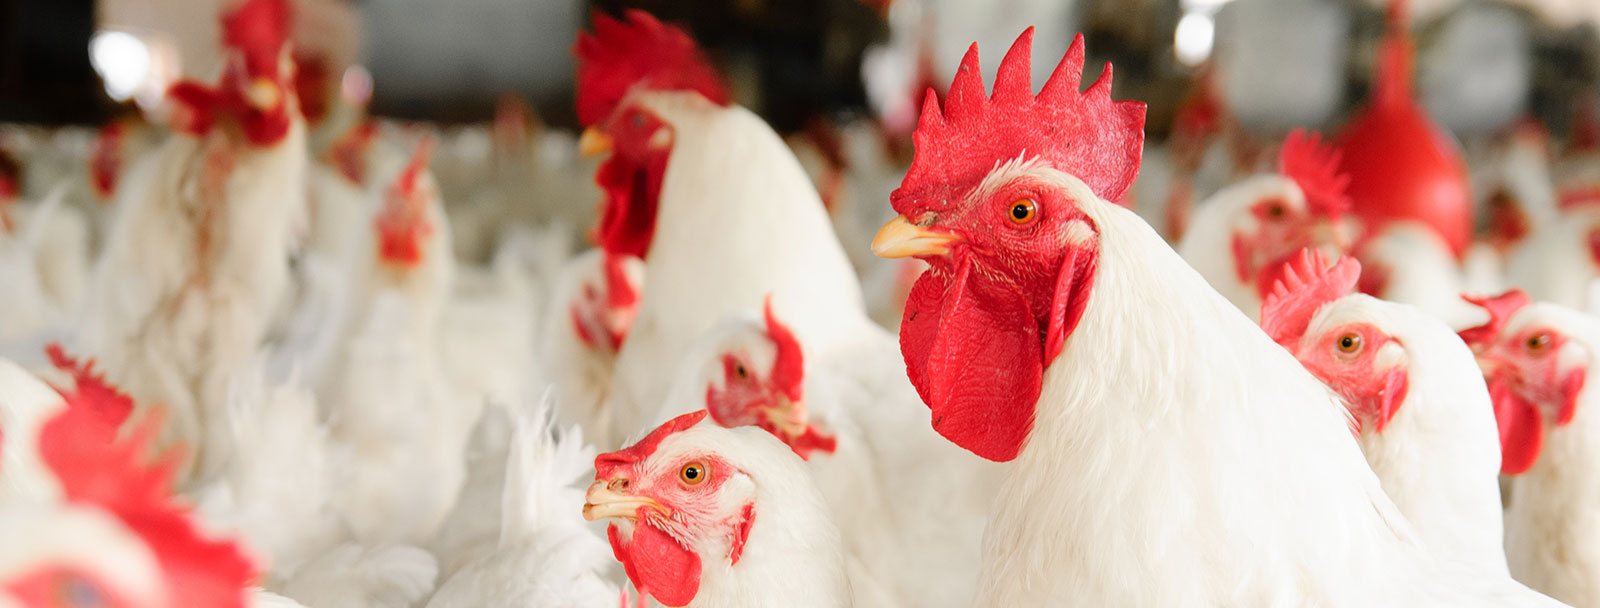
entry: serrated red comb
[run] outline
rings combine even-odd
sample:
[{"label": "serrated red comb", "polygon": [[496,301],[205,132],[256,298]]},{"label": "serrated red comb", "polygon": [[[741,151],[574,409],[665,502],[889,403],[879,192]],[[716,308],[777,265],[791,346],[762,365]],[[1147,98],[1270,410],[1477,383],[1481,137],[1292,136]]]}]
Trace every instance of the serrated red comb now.
[{"label": "serrated red comb", "polygon": [[199,529],[188,507],[178,502],[171,493],[171,477],[179,460],[174,454],[146,463],[150,444],[161,425],[160,417],[147,418],[120,441],[99,432],[103,425],[97,412],[68,400],[68,407],[40,429],[38,449],[42,460],[57,477],[66,501],[93,505],[110,512],[141,537],[159,561],[167,587],[183,597],[185,605],[242,608],[247,605],[246,589],[257,582],[256,569],[238,543],[211,538]]},{"label": "serrated red comb", "polygon": [[652,455],[666,437],[697,425],[709,415],[709,410],[701,409],[696,411],[680,415],[659,426],[633,445],[623,449],[598,455],[595,460],[596,476],[597,480],[613,477],[619,469],[645,459]]},{"label": "serrated red comb", "polygon": [[1086,183],[1101,199],[1119,201],[1137,175],[1142,151],[1145,104],[1133,101],[1112,101],[1110,97],[1112,74],[1110,63],[1087,91],[1079,92],[1084,56],[1083,36],[1079,34],[1037,96],[1033,95],[1030,79],[1032,27],[1020,35],[1000,64],[992,95],[985,95],[976,43],[969,48],[949,89],[942,111],[933,90],[927,92],[914,138],[916,152],[906,177],[890,199],[897,213],[913,218],[926,211],[936,210],[968,193],[997,165],[1021,157],[1036,157]]},{"label": "serrated red comb", "polygon": [[1342,153],[1334,144],[1323,142],[1319,134],[1296,128],[1284,139],[1278,164],[1280,172],[1294,180],[1304,194],[1311,213],[1336,218],[1350,209],[1351,201],[1346,192],[1351,178],[1340,170]]},{"label": "serrated red comb", "polygon": [[1457,334],[1470,346],[1486,346],[1495,340],[1515,313],[1532,302],[1529,296],[1521,289],[1513,289],[1497,296],[1481,297],[1462,295],[1463,300],[1483,308],[1490,316],[1486,324],[1462,330]]},{"label": "serrated red comb", "polygon": [[769,293],[764,304],[764,317],[767,334],[776,346],[777,350],[770,381],[792,401],[800,401],[803,396],[804,361],[802,347],[791,330],[776,317],[772,304],[772,298]]},{"label": "serrated red comb", "polygon": [[653,90],[689,90],[698,92],[714,103],[725,106],[731,98],[719,75],[692,39],[679,28],[662,23],[643,10],[624,11],[625,23],[598,12],[593,13],[594,34],[580,31],[573,51],[577,59],[577,112],[581,123],[588,127],[607,118],[633,87],[643,86]]},{"label": "serrated red comb", "polygon": [[1353,257],[1341,257],[1331,264],[1318,250],[1307,248],[1296,258],[1286,263],[1281,277],[1263,301],[1260,317],[1262,329],[1276,342],[1286,348],[1293,349],[1303,335],[1316,311],[1326,304],[1353,292],[1360,275],[1360,263]]},{"label": "serrated red comb", "polygon": [[103,425],[105,441],[109,441],[130,416],[134,408],[134,400],[107,382],[102,374],[95,372],[93,359],[80,362],[68,355],[59,343],[51,343],[46,346],[46,353],[53,366],[72,375],[75,383],[74,389],[70,391],[55,386],[58,393],[67,401],[69,408],[81,408],[92,413]]}]

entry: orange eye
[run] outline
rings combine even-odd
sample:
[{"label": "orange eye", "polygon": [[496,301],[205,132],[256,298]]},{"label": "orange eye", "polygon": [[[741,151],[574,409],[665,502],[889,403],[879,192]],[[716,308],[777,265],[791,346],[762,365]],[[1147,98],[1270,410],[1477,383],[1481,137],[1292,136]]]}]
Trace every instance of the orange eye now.
[{"label": "orange eye", "polygon": [[696,486],[704,482],[708,474],[707,468],[701,462],[691,462],[684,465],[680,472],[680,480],[687,485],[692,486]]},{"label": "orange eye", "polygon": [[1009,217],[1014,223],[1023,224],[1030,222],[1036,217],[1037,211],[1036,201],[1026,198],[1015,200],[1009,210]]},{"label": "orange eye", "polygon": [[1363,342],[1360,334],[1350,333],[1346,333],[1340,337],[1337,343],[1337,347],[1340,352],[1349,354],[1357,352],[1361,349]]},{"label": "orange eye", "polygon": [[1525,346],[1526,350],[1533,355],[1542,352],[1548,348],[1551,342],[1551,336],[1547,333],[1538,333],[1530,336],[1526,339]]}]

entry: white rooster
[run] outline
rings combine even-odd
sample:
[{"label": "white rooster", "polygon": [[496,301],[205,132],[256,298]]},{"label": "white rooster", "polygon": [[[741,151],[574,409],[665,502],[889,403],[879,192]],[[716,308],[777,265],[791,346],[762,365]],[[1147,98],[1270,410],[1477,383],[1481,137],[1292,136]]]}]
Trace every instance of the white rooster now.
[{"label": "white rooster", "polygon": [[992,460],[1011,461],[985,535],[977,606],[1221,604],[1419,605],[1497,602],[1503,605],[1558,605],[1510,580],[1431,553],[1383,491],[1349,434],[1345,411],[1338,398],[1178,257],[1153,229],[1131,211],[1115,204],[1137,173],[1144,114],[1142,103],[1111,101],[1109,71],[1080,94],[1083,51],[1080,37],[1036,96],[1028,78],[1032,31],[1023,33],[1001,63],[992,97],[983,89],[975,46],[968,52],[945,104],[924,104],[913,167],[891,201],[900,216],[880,230],[873,247],[880,255],[922,257],[932,265],[911,294],[900,336],[908,375],[933,411],[933,427],[954,442]]},{"label": "white rooster", "polygon": [[152,174],[128,181],[118,195],[118,219],[105,244],[89,298],[90,306],[77,338],[80,350],[98,357],[111,379],[134,395],[143,408],[159,404],[169,414],[164,439],[188,445],[200,472],[214,467],[203,441],[214,423],[213,412],[225,406],[228,376],[253,356],[277,309],[289,276],[289,251],[296,221],[304,212],[306,158],[304,125],[292,95],[291,68],[284,51],[291,15],[286,0],[250,0],[222,17],[228,65],[217,88],[187,82],[174,86],[169,96],[179,134],[169,139],[141,169]]}]

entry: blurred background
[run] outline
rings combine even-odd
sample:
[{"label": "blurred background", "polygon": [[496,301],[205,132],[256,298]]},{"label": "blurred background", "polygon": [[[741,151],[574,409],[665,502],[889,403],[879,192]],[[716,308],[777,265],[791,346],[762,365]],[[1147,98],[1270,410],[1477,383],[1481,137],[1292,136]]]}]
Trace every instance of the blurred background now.
[{"label": "blurred background", "polygon": [[[519,93],[552,125],[573,126],[571,44],[591,11],[640,7],[689,29],[734,81],[739,102],[763,113],[781,132],[802,128],[814,116],[859,113],[903,121],[924,81],[944,87],[969,42],[979,41],[988,74],[1018,31],[1030,24],[1039,27],[1037,57],[1059,56],[1075,31],[1085,33],[1092,59],[1116,63],[1116,96],[1149,102],[1151,137],[1164,137],[1180,104],[1209,73],[1220,107],[1243,128],[1270,134],[1292,125],[1335,127],[1365,97],[1372,78],[1375,45],[1383,27],[1382,0],[695,0],[298,0],[295,44],[313,78],[356,95],[370,87],[370,111],[381,116],[451,122],[486,120],[502,92]],[[180,77],[212,78],[219,69],[217,19],[222,0],[0,0],[0,121],[94,124],[119,111],[118,102],[155,104],[166,85]],[[1595,94],[1600,73],[1600,0],[1416,0],[1409,10],[1418,47],[1418,96],[1439,122],[1463,140],[1498,131],[1525,115],[1561,130],[1581,103]],[[1042,59],[1036,67],[1042,80],[1053,63]]]}]

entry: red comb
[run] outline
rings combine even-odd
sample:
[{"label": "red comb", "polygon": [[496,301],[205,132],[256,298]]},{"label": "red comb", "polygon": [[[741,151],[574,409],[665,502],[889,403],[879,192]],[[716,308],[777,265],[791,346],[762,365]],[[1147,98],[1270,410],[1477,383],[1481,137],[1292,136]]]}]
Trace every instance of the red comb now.
[{"label": "red comb", "polygon": [[54,367],[62,371],[72,374],[75,381],[75,389],[71,391],[56,389],[68,403],[69,408],[82,408],[92,413],[105,427],[104,440],[109,441],[126,421],[134,409],[133,399],[105,381],[104,376],[94,371],[94,361],[90,359],[82,363],[69,356],[59,343],[50,343],[45,350]]},{"label": "red comb", "polygon": [[900,186],[891,196],[895,210],[910,218],[964,196],[999,164],[1021,157],[1039,157],[1050,165],[1085,182],[1097,196],[1112,202],[1121,198],[1136,177],[1142,152],[1145,104],[1132,101],[1114,102],[1110,97],[1112,71],[1109,62],[1100,78],[1081,94],[1079,88],[1084,58],[1083,37],[1078,35],[1038,95],[1034,97],[1030,83],[1032,27],[1020,35],[999,66],[992,96],[985,94],[976,43],[969,48],[952,82],[943,111],[931,89],[926,95],[914,140],[916,150],[911,168]]},{"label": "red comb", "polygon": [[1345,192],[1351,178],[1340,171],[1341,151],[1332,144],[1323,142],[1319,134],[1296,128],[1284,140],[1280,154],[1279,171],[1294,180],[1304,194],[1309,208],[1313,213],[1336,218],[1350,209],[1351,201]]},{"label": "red comb", "polygon": [[247,0],[222,16],[223,41],[225,45],[242,53],[248,73],[253,77],[276,77],[280,51],[289,38],[292,21],[292,10],[288,0]]},{"label": "red comb", "polygon": [[380,255],[384,261],[405,265],[412,265],[422,261],[422,240],[434,230],[426,216],[426,201],[415,196],[421,172],[426,169],[433,142],[432,137],[424,137],[420,142],[411,160],[395,181],[375,222],[378,233]]},{"label": "red comb", "polygon": [[1470,346],[1486,345],[1494,341],[1509,321],[1512,315],[1532,302],[1529,296],[1521,289],[1513,289],[1497,296],[1479,297],[1463,295],[1463,299],[1484,309],[1489,315],[1489,320],[1483,325],[1462,330],[1457,334]]},{"label": "red comb", "polygon": [[767,334],[777,347],[777,352],[770,381],[792,401],[799,401],[803,395],[804,359],[801,347],[791,330],[782,323],[774,314],[771,294],[767,295],[764,305],[764,316]]},{"label": "red comb", "polygon": [[691,38],[679,28],[663,24],[648,13],[637,10],[624,11],[626,23],[597,12],[593,14],[594,34],[579,32],[574,52],[577,58],[577,111],[581,123],[586,126],[597,124],[610,115],[632,87],[641,84],[653,90],[690,90],[698,92],[714,103],[726,105],[731,97],[720,77]]},{"label": "red comb", "polygon": [[600,454],[595,458],[596,480],[610,478],[621,468],[643,460],[652,455],[666,437],[697,425],[709,415],[709,410],[701,409],[696,411],[680,415],[661,425],[632,446],[617,451]]},{"label": "red comb", "polygon": [[1343,257],[1330,264],[1319,251],[1308,248],[1302,250],[1301,255],[1285,264],[1281,277],[1272,290],[1264,299],[1260,315],[1262,328],[1273,340],[1286,348],[1292,348],[1305,332],[1313,315],[1324,305],[1352,292],[1360,275],[1360,264],[1354,257]]},{"label": "red comb", "polygon": [[414,193],[420,175],[428,166],[434,141],[430,135],[420,140],[412,157],[398,178],[396,185],[402,194],[410,195]]},{"label": "red comb", "polygon": [[40,429],[39,450],[42,459],[57,476],[67,501],[96,505],[116,515],[122,522],[141,536],[160,562],[168,588],[180,593],[188,605],[242,608],[246,605],[246,589],[257,581],[254,566],[237,543],[208,538],[195,523],[188,508],[175,501],[171,493],[171,478],[177,459],[168,457],[150,465],[143,462],[151,440],[161,424],[158,418],[147,419],[121,441],[99,434],[98,413],[69,401],[68,407]]}]

